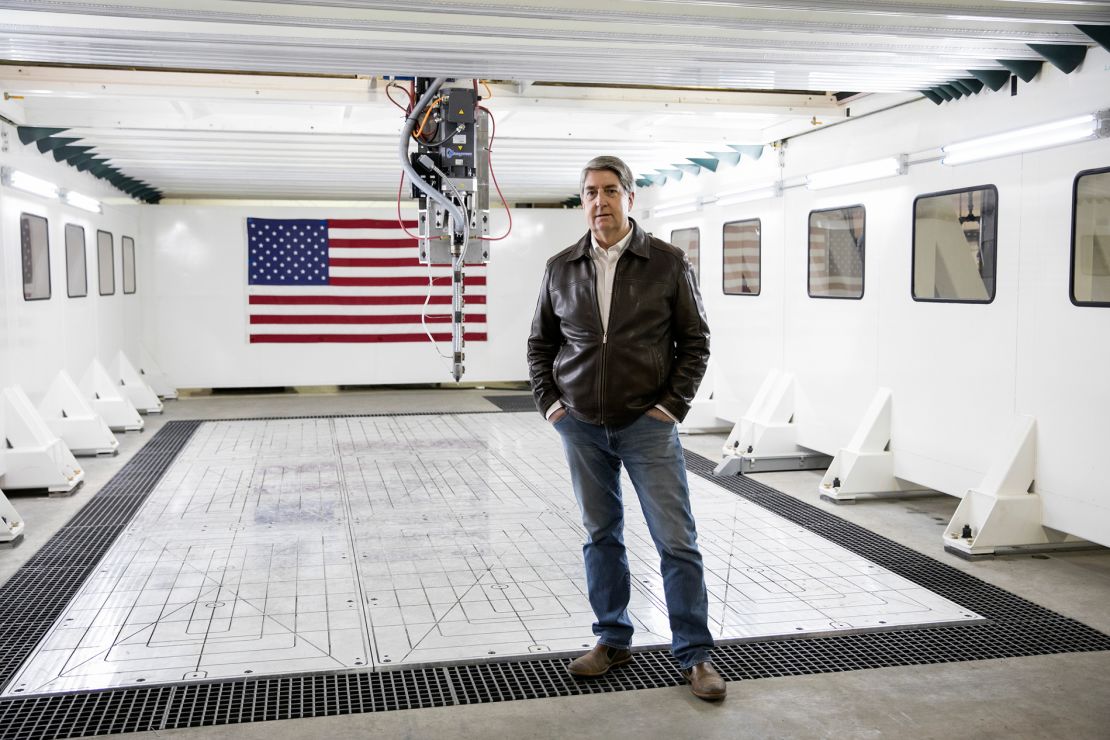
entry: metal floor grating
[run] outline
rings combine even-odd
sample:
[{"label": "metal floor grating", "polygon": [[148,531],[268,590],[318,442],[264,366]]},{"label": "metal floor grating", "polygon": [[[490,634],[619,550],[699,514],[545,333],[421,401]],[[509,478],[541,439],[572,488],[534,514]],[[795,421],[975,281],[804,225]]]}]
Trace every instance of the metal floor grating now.
[{"label": "metal floor grating", "polygon": [[[675,686],[683,682],[666,649],[638,651],[633,662],[599,679],[579,682],[565,672],[566,659],[513,659],[474,664],[373,672],[335,672],[116,689],[0,700],[0,740],[70,737],[517,700]],[[984,623],[788,639],[759,640],[718,645],[713,658],[720,673],[730,681],[808,674],[1061,653],[1110,650],[1109,636],[745,477],[713,478],[711,461],[687,451],[687,469],[989,619]],[[0,589],[0,684],[7,683],[203,421],[171,421]],[[370,416],[406,416],[415,414],[366,414]]]}]

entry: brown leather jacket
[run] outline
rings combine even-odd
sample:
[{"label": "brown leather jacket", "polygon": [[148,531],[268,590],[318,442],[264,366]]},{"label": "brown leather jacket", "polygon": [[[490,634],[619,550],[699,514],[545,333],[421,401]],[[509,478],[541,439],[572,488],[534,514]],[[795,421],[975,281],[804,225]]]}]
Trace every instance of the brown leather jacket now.
[{"label": "brown leather jacket", "polygon": [[629,423],[658,403],[680,421],[686,416],[709,359],[709,330],[693,270],[681,250],[648,234],[633,221],[633,237],[616,265],[608,330],[602,330],[590,234],[548,260],[528,343],[528,358],[533,394],[541,414],[560,399],[570,414],[587,423],[620,426]]}]

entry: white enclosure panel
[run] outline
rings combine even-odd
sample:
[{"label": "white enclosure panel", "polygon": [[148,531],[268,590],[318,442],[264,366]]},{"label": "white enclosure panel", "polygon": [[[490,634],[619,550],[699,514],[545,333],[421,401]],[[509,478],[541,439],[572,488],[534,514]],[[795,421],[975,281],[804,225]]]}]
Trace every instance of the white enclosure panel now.
[{"label": "white enclosure panel", "polygon": [[[78,378],[95,355],[107,362],[121,349],[133,354],[138,352],[138,311],[126,325],[121,296],[101,297],[96,294],[95,230],[136,232],[139,207],[131,204],[105,205],[103,214],[91,214],[55,200],[32,195],[9,187],[0,187],[0,362],[0,376],[5,386],[19,384],[34,401],[40,398],[61,369]],[[43,156],[35,146],[20,145],[14,128],[1,123],[8,135],[9,149],[4,155],[4,165],[99,199],[121,198],[120,192],[91,176]],[[51,300],[24,302],[20,282],[19,217],[24,212],[48,218],[52,292]],[[65,226],[69,222],[85,228],[87,265],[89,270],[89,296],[70,300],[66,291]]]},{"label": "white enclosure panel", "polygon": [[[751,404],[760,385],[770,370],[781,367],[783,352],[783,334],[778,329],[784,299],[782,254],[780,248],[784,238],[783,202],[779,198],[759,202],[707,208],[704,232],[711,237],[703,246],[703,272],[712,271],[712,277],[702,282],[702,293],[712,333],[711,346],[717,372],[715,394],[718,401],[717,415],[732,421],[738,420]],[[758,296],[724,295],[722,285],[723,224],[753,218],[760,219],[760,292]]]},{"label": "white enclosure panel", "polygon": [[[890,212],[900,200],[897,188],[880,190],[859,186],[818,193],[800,189],[785,193],[786,216],[784,250],[784,369],[796,376],[796,404],[795,421],[798,425],[798,444],[832,455],[849,441],[877,388],[875,335],[882,288],[882,260],[892,247]],[[809,246],[809,215],[812,211],[857,206],[864,206],[864,291],[861,299],[811,298],[808,294]]]},{"label": "white enclosure panel", "polygon": [[[784,204],[780,197],[727,205],[708,204],[697,214],[644,219],[645,227],[666,240],[673,229],[697,224],[701,229],[701,272],[699,284],[711,332],[711,352],[714,359],[714,398],[717,402],[716,413],[722,418],[735,421],[748,409],[768,371],[782,367],[783,339],[781,324],[784,297],[783,274]],[[753,181],[762,183],[777,180],[779,172],[776,155],[769,147],[758,161],[745,157],[737,168],[725,168],[715,177],[708,172],[666,187],[640,190],[637,206],[688,200],[701,196],[715,197],[722,192],[743,188]],[[724,223],[755,218],[761,220],[760,275],[760,296],[724,295],[722,285],[722,231]]]},{"label": "white enclosure panel", "polygon": [[1063,150],[1026,155],[1022,177],[1022,271],[1019,316],[1018,411],[1037,418],[1037,459],[1035,488],[1044,502],[1044,524],[1102,543],[1110,541],[1110,491],[1105,482],[1107,422],[1110,402],[1110,307],[1077,307],[1070,302],[1067,288],[1070,265],[1072,188],[1075,174],[1082,170],[1110,166],[1110,141],[1097,141]]},{"label": "white enclosure panel", "polygon": [[[61,236],[60,230],[56,230],[57,208],[49,208],[45,199],[8,188],[0,212],[0,224],[4,231],[4,249],[1,257],[5,263],[7,284],[8,330],[7,355],[11,364],[12,383],[22,385],[25,391],[33,397],[44,391],[58,368],[62,366],[65,355],[64,344],[57,335],[58,329],[64,327],[65,315],[63,302],[57,297],[64,294],[64,290],[55,290],[51,300],[24,301],[21,285],[22,277],[19,246],[21,214],[26,213],[47,218],[50,237]],[[51,259],[52,285],[64,286],[64,269],[57,259]],[[52,249],[62,243],[52,237],[51,244]]]},{"label": "white enclosure panel", "polygon": [[[309,207],[288,208],[236,206],[161,206],[147,210],[138,244],[146,246],[140,264],[139,297],[149,321],[144,323],[144,343],[161,367],[181,387],[226,387],[449,382],[449,369],[429,342],[360,344],[250,344],[248,340],[246,262],[246,217],[279,218],[396,218],[395,211]],[[467,342],[465,381],[526,380],[525,345],[546,258],[576,241],[587,231],[582,211],[521,209],[514,212],[512,236],[492,243],[487,276],[487,342]],[[504,212],[495,210],[491,215],[493,236],[505,233]],[[439,343],[440,352],[449,352],[449,343]]]},{"label": "white enclosure panel", "polygon": [[[997,441],[1005,436],[1015,412],[1015,369],[1017,292],[1022,220],[1020,210],[1021,159],[1011,158],[952,168],[935,163],[916,166],[909,176],[897,211],[890,214],[904,231],[896,242],[888,268],[880,275],[886,286],[879,339],[879,383],[892,389],[894,401],[892,433],[896,475],[958,496],[979,483],[991,463]],[[912,202],[915,195],[987,184],[998,186],[998,249],[996,298],[990,305],[914,301],[911,296],[912,248]],[[903,467],[903,452],[931,461],[928,465]]]}]

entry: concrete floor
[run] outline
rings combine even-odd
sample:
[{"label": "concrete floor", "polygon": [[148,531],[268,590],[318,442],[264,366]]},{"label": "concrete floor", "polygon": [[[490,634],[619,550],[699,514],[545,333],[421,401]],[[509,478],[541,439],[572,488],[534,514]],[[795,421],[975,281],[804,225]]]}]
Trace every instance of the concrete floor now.
[{"label": "concrete floor", "polygon": [[[1110,651],[874,670],[733,683],[727,700],[717,706],[698,701],[683,687],[575,697],[135,734],[131,737],[244,738],[358,737],[423,738],[509,737],[514,738],[612,737],[807,738],[901,738],[1110,738]],[[760,481],[1058,612],[1110,634],[1110,550],[1035,556],[1009,556],[970,563],[944,552],[939,536],[959,501],[951,497],[861,503],[846,507],[820,501],[816,492],[820,476],[812,471],[756,475]],[[118,470],[167,419],[429,411],[481,411],[493,408],[482,396],[503,391],[447,390],[390,391],[193,397],[167,403],[164,416],[146,417],[147,432],[120,435],[121,454],[114,458],[81,458],[88,474],[84,487],[70,498],[11,497],[27,524],[25,540],[18,548],[0,551],[0,580],[6,580]],[[724,437],[705,435],[683,439],[688,448],[715,460]]]}]

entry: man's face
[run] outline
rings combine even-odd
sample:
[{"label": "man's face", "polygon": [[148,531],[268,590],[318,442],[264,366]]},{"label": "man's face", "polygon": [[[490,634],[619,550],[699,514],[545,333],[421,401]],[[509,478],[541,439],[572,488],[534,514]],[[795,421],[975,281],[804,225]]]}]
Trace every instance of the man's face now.
[{"label": "man's face", "polygon": [[583,187],[582,200],[590,231],[602,246],[607,247],[617,242],[629,227],[628,215],[634,200],[634,193],[625,193],[616,174],[609,170],[591,170],[587,172]]}]

